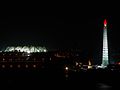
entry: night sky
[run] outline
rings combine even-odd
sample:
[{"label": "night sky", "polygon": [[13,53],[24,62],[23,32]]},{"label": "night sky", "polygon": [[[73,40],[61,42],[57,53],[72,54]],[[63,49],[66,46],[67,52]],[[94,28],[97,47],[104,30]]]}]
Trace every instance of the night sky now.
[{"label": "night sky", "polygon": [[[1,46],[14,45],[12,46],[21,45],[36,45],[45,46],[48,48],[66,48],[70,49],[81,48],[86,48],[93,47],[94,41],[98,38],[99,39],[100,37],[98,35],[99,30],[102,29],[101,25],[98,24],[102,24],[103,17],[100,19],[99,17],[98,19],[90,16],[86,17],[81,15],[68,16],[68,15],[63,16],[59,16],[55,15],[57,16],[12,16],[4,17],[4,19],[2,19],[1,26],[0,41],[1,39]],[[94,36],[97,36],[97,37],[96,39]],[[96,35],[94,34],[98,34]]]},{"label": "night sky", "polygon": [[72,7],[67,7],[62,9],[58,9],[54,11],[49,11],[48,9],[45,13],[41,11],[40,12],[39,16],[36,15],[32,16],[30,14],[26,16],[24,16],[24,14],[20,16],[6,16],[0,17],[0,44],[1,48],[3,48],[7,46],[21,46],[27,45],[44,46],[50,50],[57,49],[71,49],[76,50],[74,49],[88,51],[89,53],[93,53],[98,54],[98,52],[100,52],[102,45],[102,38],[103,22],[106,17],[108,24],[109,46],[111,50],[111,52],[119,50],[120,42],[120,17],[118,13],[118,9],[112,8],[111,5],[107,6],[103,4],[97,7],[96,8],[97,4],[94,6],[89,5],[87,8],[78,6],[79,5],[69,5]]}]

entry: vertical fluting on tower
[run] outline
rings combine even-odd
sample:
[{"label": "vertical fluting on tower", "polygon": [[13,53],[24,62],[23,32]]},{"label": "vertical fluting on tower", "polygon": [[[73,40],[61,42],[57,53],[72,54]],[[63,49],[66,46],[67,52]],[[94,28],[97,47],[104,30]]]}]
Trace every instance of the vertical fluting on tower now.
[{"label": "vertical fluting on tower", "polygon": [[109,64],[108,59],[108,43],[107,30],[107,22],[105,18],[104,22],[103,35],[103,45],[102,58],[102,66],[105,67]]}]

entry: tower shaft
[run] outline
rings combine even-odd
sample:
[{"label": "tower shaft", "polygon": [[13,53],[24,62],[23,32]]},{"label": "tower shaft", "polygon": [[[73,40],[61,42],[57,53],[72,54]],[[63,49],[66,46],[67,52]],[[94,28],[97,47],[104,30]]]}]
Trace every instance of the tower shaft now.
[{"label": "tower shaft", "polygon": [[107,23],[105,19],[104,23],[103,34],[103,45],[102,58],[102,66],[105,67],[109,64],[108,59],[108,44],[107,31]]}]

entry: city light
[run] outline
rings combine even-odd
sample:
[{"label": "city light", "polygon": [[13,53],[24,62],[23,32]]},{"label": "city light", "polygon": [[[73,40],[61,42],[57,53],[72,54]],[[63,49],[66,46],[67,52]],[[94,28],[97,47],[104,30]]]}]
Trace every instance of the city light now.
[{"label": "city light", "polygon": [[2,68],[5,68],[5,65],[2,65]]},{"label": "city light", "polygon": [[20,65],[18,65],[18,68],[20,68]]},{"label": "city light", "polygon": [[14,65],[10,65],[10,68],[14,67],[12,66]]},{"label": "city light", "polygon": [[65,70],[68,71],[68,67],[66,65]]},{"label": "city light", "polygon": [[36,68],[36,65],[33,65],[34,68]]},{"label": "city light", "polygon": [[47,49],[44,47],[36,47],[32,46],[28,47],[29,46],[22,46],[24,47],[20,46],[16,46],[18,47],[8,47],[3,51],[8,52],[14,52],[12,51],[24,52],[30,53],[37,52],[47,52]]}]

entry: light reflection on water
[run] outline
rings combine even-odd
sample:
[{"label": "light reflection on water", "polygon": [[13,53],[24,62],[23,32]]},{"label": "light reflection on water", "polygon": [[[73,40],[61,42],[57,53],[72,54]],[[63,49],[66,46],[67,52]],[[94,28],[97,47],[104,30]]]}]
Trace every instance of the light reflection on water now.
[{"label": "light reflection on water", "polygon": [[97,83],[96,87],[97,89],[98,90],[112,90],[112,86],[108,84],[104,83]]},{"label": "light reflection on water", "polygon": [[[99,75],[102,75],[98,73],[96,76],[98,75],[99,77],[95,77],[94,75],[96,74],[92,73],[94,74],[84,73],[79,73],[73,74],[75,73],[71,74],[67,73],[66,74],[47,72],[28,72],[24,71],[26,72],[10,73],[12,72],[8,73],[1,73],[2,78],[0,79],[2,83],[2,85],[8,86],[12,87],[21,85],[19,86],[24,87],[37,87],[38,85],[38,88],[44,87],[48,87],[46,86],[51,85],[51,89],[52,88],[57,85],[59,87],[64,88],[62,89],[66,88],[70,88],[70,90],[72,86],[74,89],[72,90],[77,90],[78,87],[81,87],[81,90],[86,90],[88,87],[90,90],[94,90],[94,87],[97,90],[115,90],[115,86],[117,88],[116,86],[120,86],[115,84],[120,84],[116,82],[120,80],[116,77],[114,76],[113,78],[112,76],[108,78],[100,76]],[[108,73],[107,75],[109,76]],[[114,74],[117,75],[119,74]],[[120,89],[116,89],[119,90],[120,90]],[[4,79],[3,77],[4,75]],[[116,78],[118,79],[115,79]],[[83,88],[85,89],[82,89]]]}]

